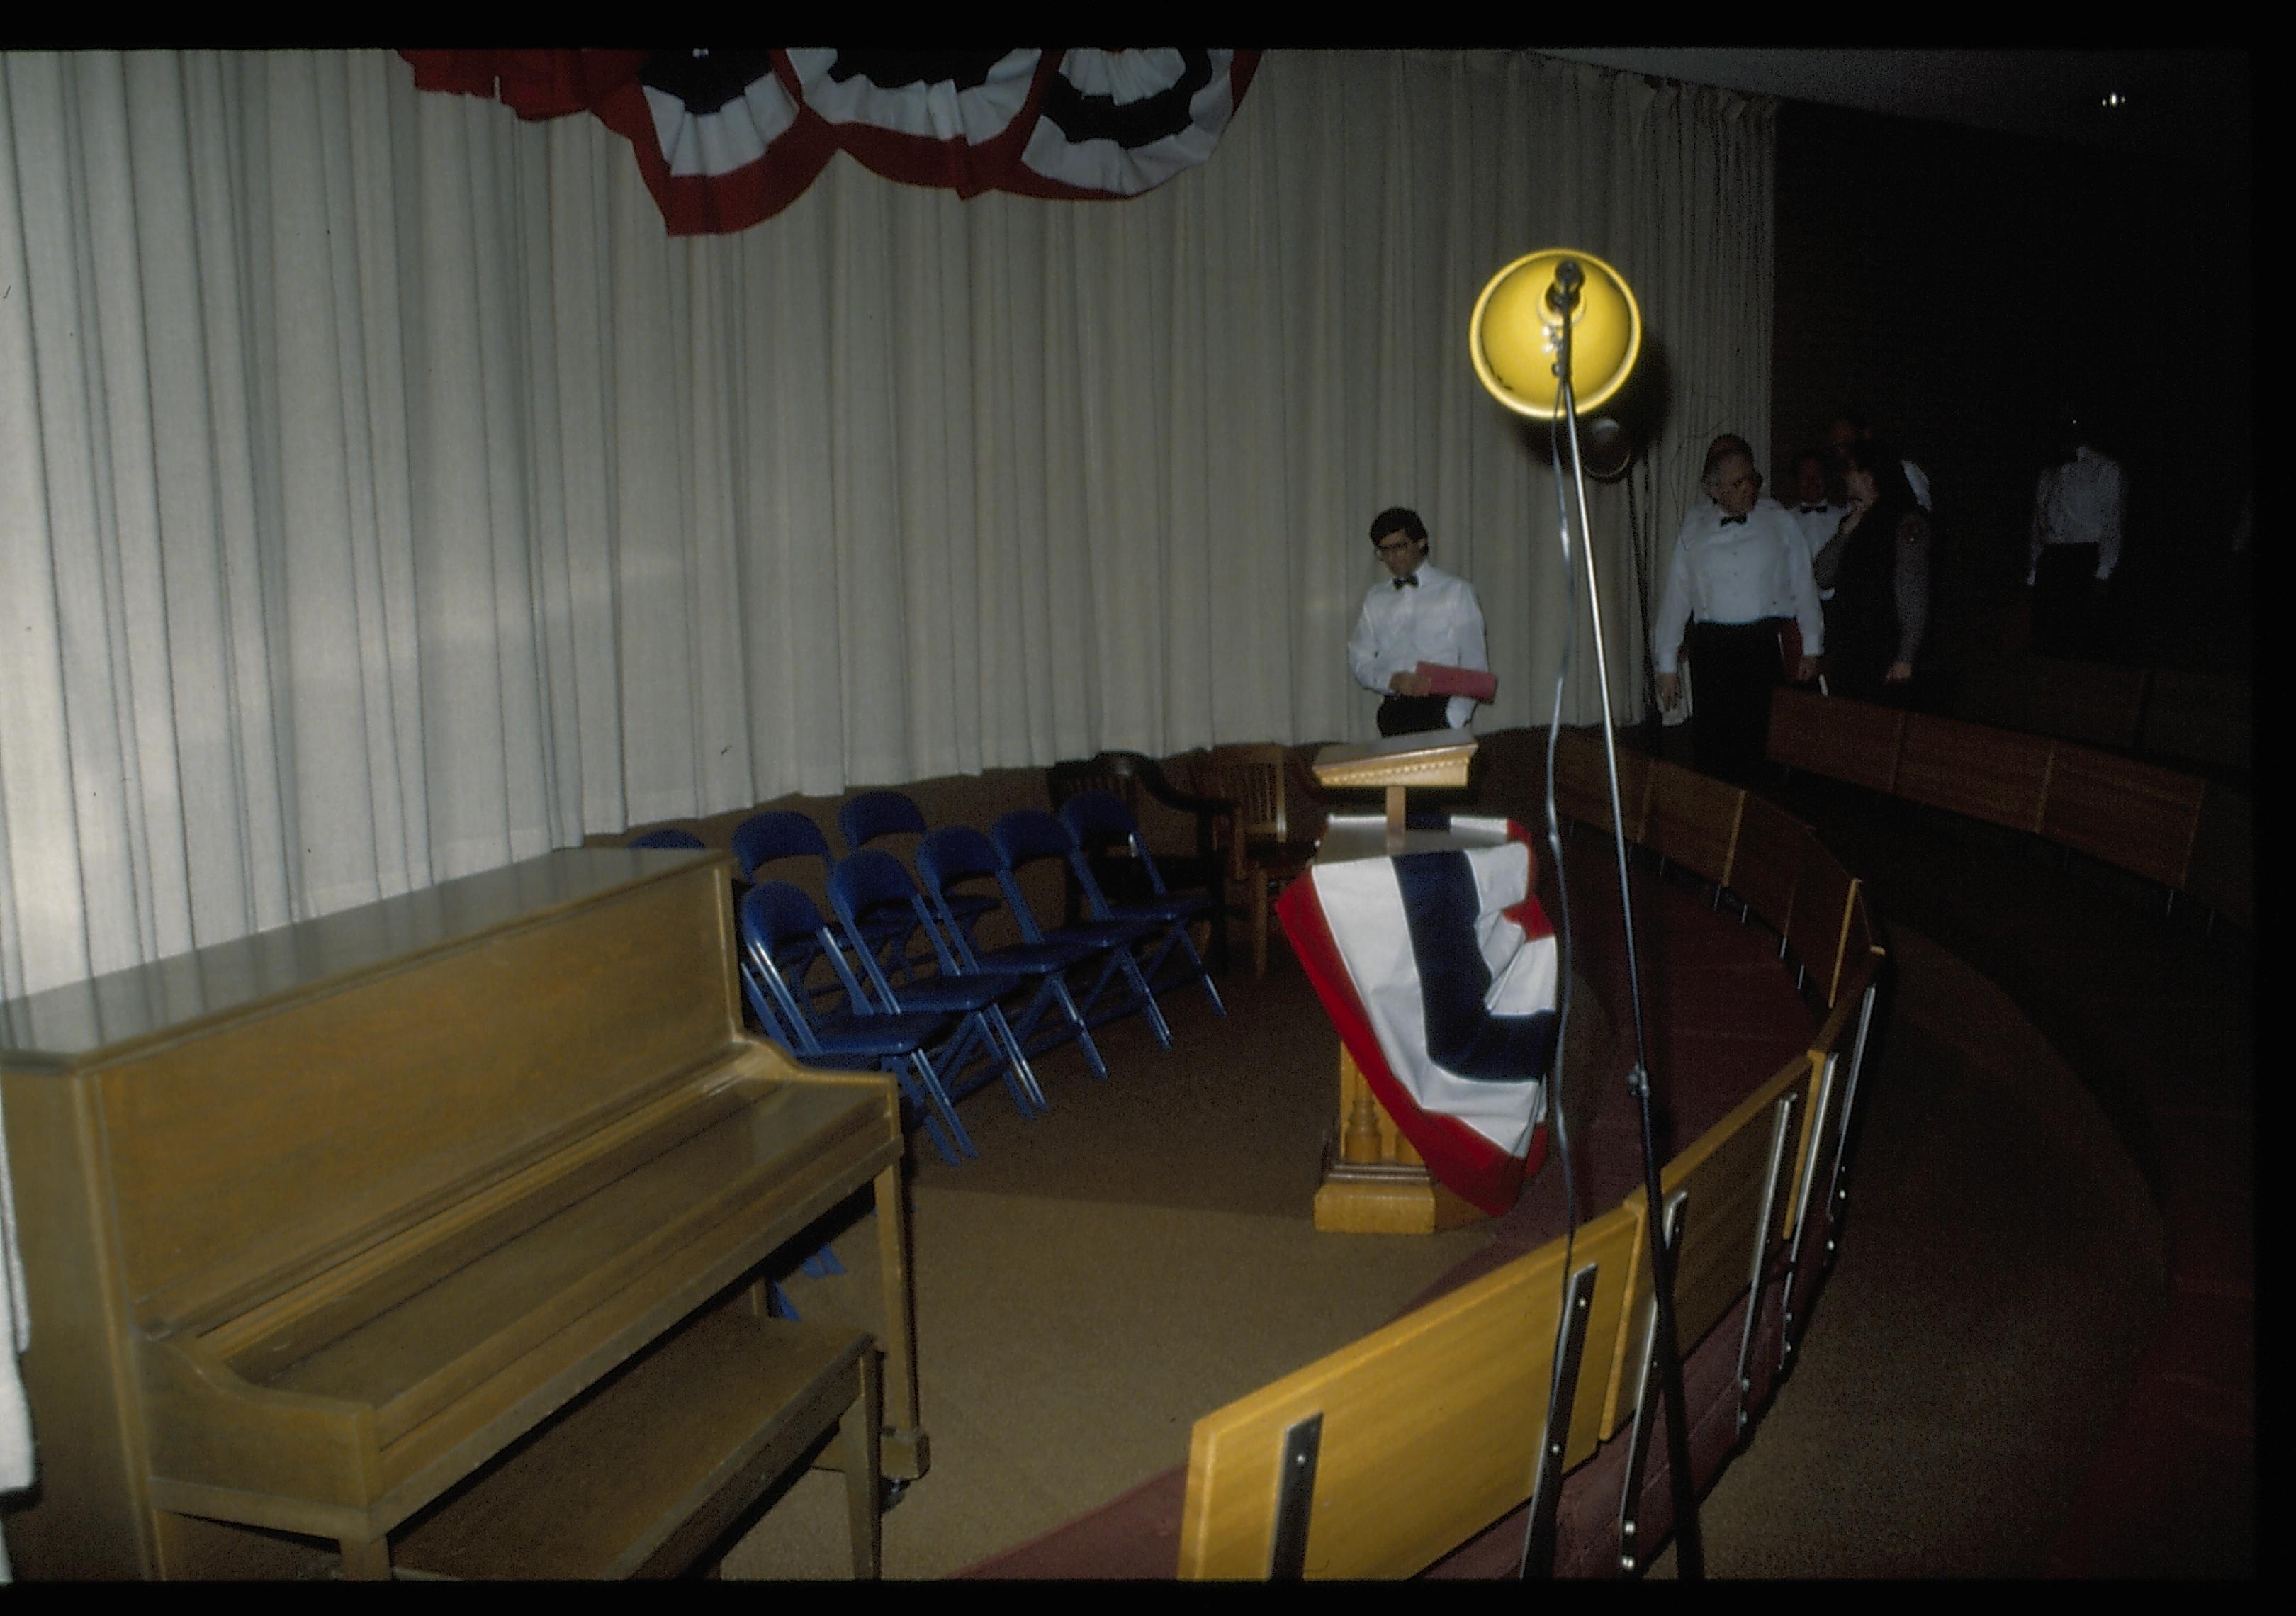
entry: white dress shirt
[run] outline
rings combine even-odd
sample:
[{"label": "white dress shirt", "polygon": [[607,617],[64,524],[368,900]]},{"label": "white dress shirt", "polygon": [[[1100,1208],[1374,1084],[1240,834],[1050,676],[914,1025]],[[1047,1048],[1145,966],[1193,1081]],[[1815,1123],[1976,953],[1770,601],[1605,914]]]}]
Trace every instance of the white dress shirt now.
[{"label": "white dress shirt", "polygon": [[[1849,508],[1844,504],[1824,504],[1788,507],[1808,554],[1813,563],[1817,554],[1833,537]],[[1833,598],[1833,589],[1822,588],[1818,591],[1821,602]]]},{"label": "white dress shirt", "polygon": [[[1390,682],[1395,673],[1414,671],[1421,661],[1488,671],[1483,619],[1472,586],[1428,562],[1417,567],[1409,584],[1385,576],[1368,591],[1348,645],[1349,670],[1359,684],[1383,695],[1394,693]],[[1447,706],[1447,720],[1451,727],[1465,727],[1478,704],[1470,697],[1454,696]]]},{"label": "white dress shirt", "polygon": [[1901,460],[1901,467],[1916,504],[1925,513],[1931,509],[1930,485],[1927,477],[1921,468],[1909,460]]},{"label": "white dress shirt", "polygon": [[1691,620],[1732,626],[1790,616],[1800,625],[1805,655],[1824,654],[1824,628],[1813,575],[1800,533],[1788,513],[1774,501],[1764,499],[1740,522],[1726,522],[1719,507],[1710,503],[1686,516],[1674,551],[1652,630],[1653,661],[1658,674],[1676,673],[1681,642]]},{"label": "white dress shirt", "polygon": [[2042,551],[2047,545],[2097,545],[2098,554],[2095,578],[2107,580],[2117,564],[2121,541],[2123,496],[2121,467],[2113,460],[2082,444],[2070,462],[2048,468],[2039,476],[2035,500],[2027,585],[2034,584]]}]

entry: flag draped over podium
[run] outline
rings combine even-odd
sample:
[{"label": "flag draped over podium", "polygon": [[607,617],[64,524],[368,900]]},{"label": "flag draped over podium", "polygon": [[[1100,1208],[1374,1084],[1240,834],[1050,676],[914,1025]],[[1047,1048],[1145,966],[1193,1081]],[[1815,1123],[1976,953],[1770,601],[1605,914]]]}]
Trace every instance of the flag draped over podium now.
[{"label": "flag draped over podium", "polygon": [[1525,1176],[1544,1159],[1546,1081],[1556,1043],[1559,951],[1552,927],[1531,891],[1537,860],[1523,832],[1511,822],[1500,845],[1319,864],[1288,888],[1275,907],[1297,955],[1366,1084],[1439,1182],[1470,1203],[1496,1217],[1513,1205]]}]

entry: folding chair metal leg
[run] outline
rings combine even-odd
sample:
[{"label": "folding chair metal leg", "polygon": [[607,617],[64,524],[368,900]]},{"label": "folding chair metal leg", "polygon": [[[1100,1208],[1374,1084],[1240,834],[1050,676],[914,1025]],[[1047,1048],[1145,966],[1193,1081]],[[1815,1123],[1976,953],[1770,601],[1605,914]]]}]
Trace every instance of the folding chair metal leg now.
[{"label": "folding chair metal leg", "polygon": [[1599,1264],[1587,1264],[1572,1275],[1558,1325],[1550,1392],[1533,1489],[1521,1575],[1525,1579],[1546,1579],[1552,1577],[1562,1467],[1591,1305]]},{"label": "folding chair metal leg", "polygon": [[1183,926],[1176,939],[1186,954],[1194,972],[1196,979],[1201,985],[1217,1013],[1225,1019],[1226,1013],[1222,998],[1203,960]]},{"label": "folding chair metal leg", "polygon": [[993,1004],[985,1007],[983,1014],[1007,1056],[1012,1072],[1018,1079],[1038,1112],[1049,1112],[1050,1107],[1023,1047],[1000,1005]]},{"label": "folding chair metal leg", "polygon": [[977,1159],[980,1153],[955,1113],[954,1105],[930,1059],[921,1050],[908,1058],[948,1134],[963,1156]]},{"label": "folding chair metal leg", "polygon": [[1056,974],[1048,980],[1052,993],[1084,1052],[1089,1069],[1095,1079],[1105,1079],[1110,1074],[1091,1032],[1087,1020],[1074,997],[1063,976]]},{"label": "folding chair metal leg", "polygon": [[1137,1006],[1149,1023],[1160,1046],[1168,1050],[1172,1045],[1169,1025],[1160,1011],[1136,960],[1128,947],[1116,950],[1119,964],[1130,984],[1137,1001]]},{"label": "folding chair metal leg", "polygon": [[1144,977],[1152,989],[1165,976],[1168,964],[1172,962],[1176,950],[1184,953],[1190,969],[1184,974],[1165,982],[1164,990],[1169,991],[1191,978],[1201,982],[1210,999],[1216,1013],[1225,1017],[1225,1007],[1217,988],[1186,932],[1185,925],[1180,925],[1168,935],[1155,951],[1152,958],[1142,966]]},{"label": "folding chair metal leg", "polygon": [[1772,1264],[1774,1247],[1770,1235],[1771,1224],[1792,1165],[1790,1145],[1792,1124],[1801,1098],[1799,1089],[1784,1095],[1774,1109],[1774,1125],[1762,1197],[1752,1243],[1749,1291],[1736,1371],[1737,1403],[1736,1430],[1742,1438],[1749,1422],[1753,1345],[1762,1311],[1766,1279]]},{"label": "folding chair metal leg", "polygon": [[1843,1094],[1841,1120],[1825,1203],[1824,1259],[1829,1269],[1836,1258],[1848,1194],[1850,1136],[1857,1120],[1856,1105],[1870,1023],[1878,991],[1878,983],[1869,984],[1863,997]]},{"label": "folding chair metal leg", "polygon": [[[1641,1493],[1656,1420],[1662,1412],[1656,1339],[1656,1308],[1653,1297],[1647,1327],[1644,1330],[1636,1408],[1631,1436],[1620,1515],[1620,1567],[1629,1573],[1643,1568],[1649,1555],[1639,1538]],[[1678,1251],[1687,1198],[1679,1191],[1667,1204],[1664,1238],[1669,1248]]]},{"label": "folding chair metal leg", "polygon": [[882,1069],[894,1076],[907,1103],[914,1110],[939,1156],[950,1166],[959,1165],[964,1155],[978,1155],[966,1137],[963,1152],[956,1149],[944,1126],[939,1105],[918,1080],[916,1063],[922,1057],[911,1056],[886,1062]]}]

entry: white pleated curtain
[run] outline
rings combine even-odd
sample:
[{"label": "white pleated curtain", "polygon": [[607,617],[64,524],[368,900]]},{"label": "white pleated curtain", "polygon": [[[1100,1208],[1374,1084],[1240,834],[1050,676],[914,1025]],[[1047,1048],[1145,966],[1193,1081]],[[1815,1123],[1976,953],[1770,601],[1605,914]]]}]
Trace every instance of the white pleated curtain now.
[{"label": "white pleated curtain", "polygon": [[[669,240],[624,143],[586,117],[524,125],[496,103],[418,93],[390,53],[0,56],[0,989],[19,993],[406,890],[639,823],[1123,747],[1160,754],[1224,740],[1365,737],[1375,700],[1348,679],[1342,644],[1374,566],[1364,527],[1380,507],[1412,504],[1483,598],[1501,695],[1480,727],[1545,723],[1567,616],[1551,474],[1524,431],[1482,396],[1465,357],[1465,318],[1487,276],[1521,251],[1573,244],[1616,263],[1641,294],[1669,414],[1637,473],[1643,522],[1670,536],[1713,432],[1767,436],[1772,125],[1765,104],[1517,54],[1271,53],[1213,160],[1137,201],[1075,204],[901,187],[841,159],[786,213],[736,237]],[[1598,489],[1595,517],[1616,703],[1630,717],[1643,680],[1623,489]],[[1565,718],[1600,716],[1582,628]]]}]

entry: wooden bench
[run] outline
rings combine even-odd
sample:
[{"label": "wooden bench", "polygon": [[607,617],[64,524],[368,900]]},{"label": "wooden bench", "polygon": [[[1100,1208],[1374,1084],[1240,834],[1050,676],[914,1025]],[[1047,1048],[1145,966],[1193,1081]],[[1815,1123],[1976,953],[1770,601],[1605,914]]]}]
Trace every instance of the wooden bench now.
[{"label": "wooden bench", "polygon": [[865,1333],[755,1316],[735,1306],[708,1315],[586,1396],[576,1417],[554,1423],[409,1527],[394,1545],[395,1571],[402,1577],[594,1579],[677,1576],[721,1551],[728,1534],[826,1439],[844,1477],[855,1576],[873,1579],[879,1572],[878,1383],[873,1343]]}]

